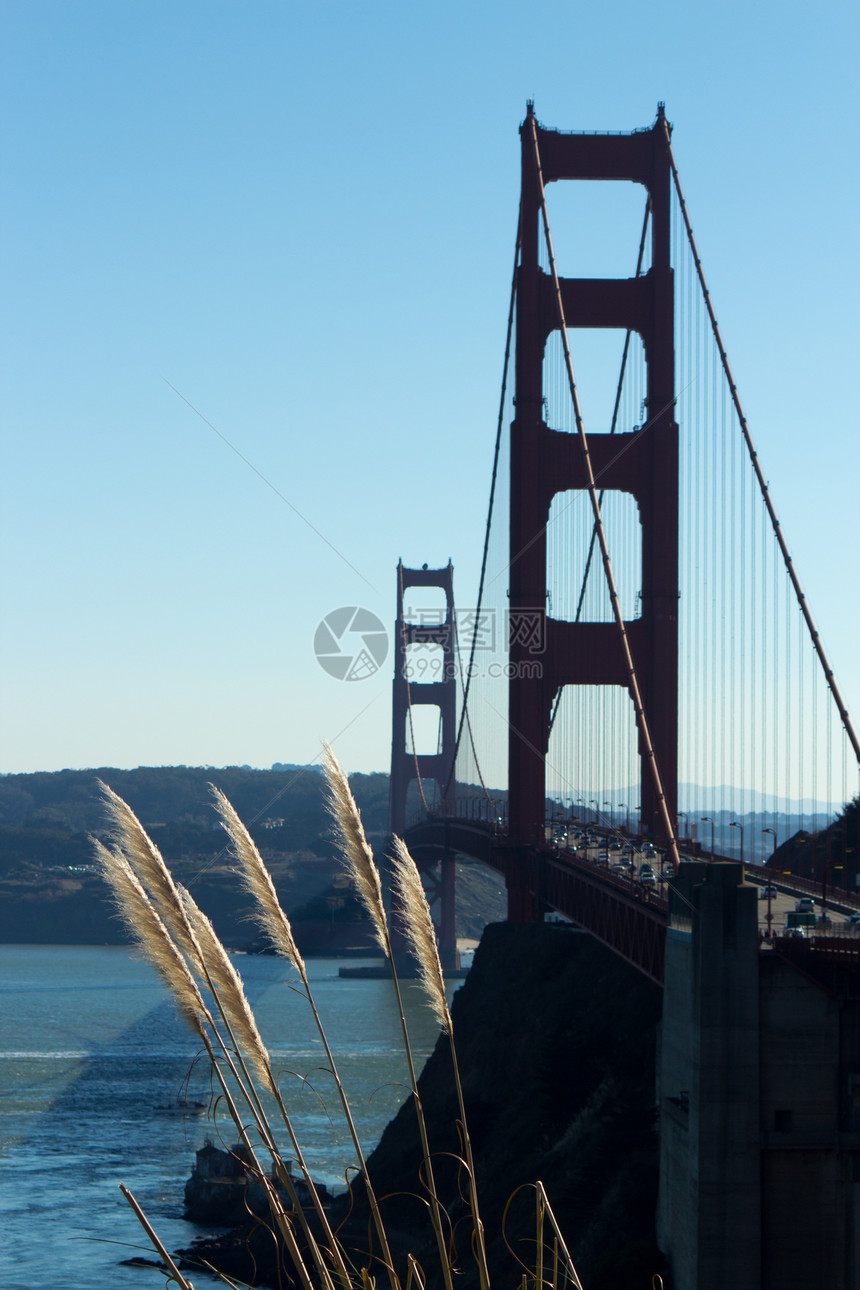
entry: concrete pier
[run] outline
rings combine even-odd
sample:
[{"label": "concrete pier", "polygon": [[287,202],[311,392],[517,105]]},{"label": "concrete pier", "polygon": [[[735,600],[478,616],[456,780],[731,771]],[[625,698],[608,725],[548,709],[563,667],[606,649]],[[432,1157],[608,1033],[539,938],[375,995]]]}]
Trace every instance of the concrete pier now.
[{"label": "concrete pier", "polygon": [[658,1067],[661,1157],[661,1179],[658,1212],[658,1241],[671,1260],[675,1290],[760,1290],[760,1213],[758,944],[756,890],[743,884],[743,867],[737,862],[703,863],[683,864],[670,892],[661,1049]]},{"label": "concrete pier", "polygon": [[672,1271],[672,1290],[801,1290],[860,1290],[860,973],[854,954],[840,960],[802,940],[759,944],[755,887],[744,885],[741,864],[692,862],[683,865],[671,886],[662,1025],[657,1084],[660,1121],[660,1179],[657,1233]]}]

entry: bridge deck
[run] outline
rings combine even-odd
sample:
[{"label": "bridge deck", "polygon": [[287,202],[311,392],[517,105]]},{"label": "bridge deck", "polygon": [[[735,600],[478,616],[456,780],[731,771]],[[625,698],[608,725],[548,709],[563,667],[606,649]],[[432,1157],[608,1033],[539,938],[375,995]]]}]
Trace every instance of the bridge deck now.
[{"label": "bridge deck", "polygon": [[[513,863],[521,876],[524,871],[539,908],[549,909],[580,925],[659,985],[663,982],[664,947],[669,924],[668,879],[664,871],[656,872],[653,883],[643,881],[633,872],[613,872],[608,857],[620,858],[619,851],[604,853],[609,839],[576,850],[551,842],[526,849],[511,842],[502,823],[456,816],[423,818],[405,831],[404,840],[421,868],[445,854],[457,854],[477,860],[507,876]],[[745,876],[760,887],[769,882],[777,889],[773,901],[762,900],[759,920],[763,943],[800,939],[794,931],[785,937],[785,920],[799,898],[811,895],[819,912],[826,903],[832,923],[812,929],[803,937],[805,951],[860,964],[860,930],[847,929],[844,916],[860,908],[860,900],[804,879],[780,875],[776,878],[765,866],[745,865]],[[637,852],[641,867],[644,857],[641,849]],[[660,871],[659,861],[655,859],[654,869]]]}]

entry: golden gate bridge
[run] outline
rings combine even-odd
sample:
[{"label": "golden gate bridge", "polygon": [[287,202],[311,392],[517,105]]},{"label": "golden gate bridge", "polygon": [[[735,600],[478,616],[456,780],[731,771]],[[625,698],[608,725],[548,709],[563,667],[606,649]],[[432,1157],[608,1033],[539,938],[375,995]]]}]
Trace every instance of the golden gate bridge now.
[{"label": "golden gate bridge", "polygon": [[[510,919],[530,922],[553,910],[575,920],[660,983],[671,911],[665,884],[651,888],[599,864],[600,849],[575,853],[564,836],[588,823],[608,839],[646,839],[677,873],[681,861],[725,858],[714,837],[736,831],[742,862],[758,851],[743,829],[754,827],[772,841],[773,857],[757,867],[761,882],[780,874],[785,890],[857,909],[857,810],[813,852],[808,874],[789,873],[793,840],[815,837],[857,794],[860,747],[792,561],[728,361],[680,181],[662,103],[653,126],[626,134],[568,133],[540,126],[530,102],[521,131],[521,197],[480,585],[472,606],[457,611],[452,569],[398,568],[390,830],[403,835],[441,896],[440,937],[448,963],[455,954],[455,858],[473,857],[505,873]],[[642,192],[641,231],[626,278],[565,277],[570,248],[551,234],[554,192],[580,182],[636,184]],[[617,338],[617,382],[600,429],[585,424],[580,399],[577,338],[594,329]],[[860,956],[860,942],[823,926],[809,941],[821,954]]]}]

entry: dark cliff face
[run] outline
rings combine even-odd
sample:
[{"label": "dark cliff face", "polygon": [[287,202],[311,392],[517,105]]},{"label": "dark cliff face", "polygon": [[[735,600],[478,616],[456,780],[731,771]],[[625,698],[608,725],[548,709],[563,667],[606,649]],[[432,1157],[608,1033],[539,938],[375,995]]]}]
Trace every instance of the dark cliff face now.
[{"label": "dark cliff face", "polygon": [[[453,999],[454,1032],[476,1165],[481,1212],[488,1238],[491,1279],[496,1286],[518,1284],[519,1276],[509,1243],[529,1266],[534,1232],[534,1192],[527,1184],[542,1180],[578,1271],[588,1290],[650,1288],[652,1275],[664,1266],[654,1239],[658,1162],[655,1108],[656,1031],[661,1009],[661,990],[587,934],[560,926],[495,924],[486,929],[469,977]],[[379,1194],[401,1193],[389,1203],[392,1224],[411,1231],[411,1245],[435,1286],[433,1248],[421,1240],[420,1203],[407,1195],[418,1192],[416,1163],[420,1155],[414,1108],[409,1101],[388,1127],[367,1165]],[[428,1123],[431,1151],[458,1153],[457,1112],[448,1040],[442,1036],[418,1083]],[[437,1184],[451,1216],[463,1214],[455,1168],[440,1154],[436,1167]],[[465,1227],[461,1241],[462,1287],[478,1285]]]}]

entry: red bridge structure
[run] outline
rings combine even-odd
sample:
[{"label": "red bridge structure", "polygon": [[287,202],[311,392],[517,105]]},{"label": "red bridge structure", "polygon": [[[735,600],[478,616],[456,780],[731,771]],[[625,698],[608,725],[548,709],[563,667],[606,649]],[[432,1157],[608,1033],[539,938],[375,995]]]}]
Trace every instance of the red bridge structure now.
[{"label": "red bridge structure", "polygon": [[[652,126],[626,134],[576,134],[542,127],[530,103],[521,132],[521,193],[508,328],[479,588],[465,610],[455,605],[453,570],[398,567],[390,831],[403,835],[438,900],[443,963],[456,963],[456,863],[481,862],[505,875],[510,921],[528,922],[559,914],[600,939],[665,990],[660,1073],[661,1175],[658,1226],[678,1290],[801,1284],[860,1286],[860,1212],[848,1156],[860,1147],[860,936],[820,917],[827,899],[845,915],[857,907],[857,795],[860,747],[790,557],[728,362],[683,194],[662,103]],[[556,198],[562,190],[638,191],[643,199],[630,247],[630,277],[590,277],[563,270],[589,261],[574,208]],[[801,1249],[788,1231],[780,1251],[762,1238],[794,1204],[800,1147],[830,1185],[826,1211],[812,1204]],[[760,935],[757,896],[764,883],[791,897],[811,896],[820,919],[806,936],[770,921]],[[820,1062],[779,1074],[789,994],[820,1037]],[[578,380],[589,388],[588,359],[613,347],[617,377],[601,414],[594,398],[585,417]]]},{"label": "red bridge structure", "polygon": [[[530,104],[521,132],[521,197],[507,342],[480,587],[468,611],[456,611],[452,568],[398,568],[390,823],[426,865],[443,860],[434,891],[441,898],[442,950],[449,963],[455,958],[453,856],[471,856],[505,873],[509,919],[530,922],[553,910],[582,922],[654,980],[661,980],[667,889],[636,888],[559,842],[577,826],[651,841],[676,870],[682,854],[771,861],[779,843],[816,833],[856,792],[860,748],[785,544],[727,359],[683,197],[663,105],[651,127],[626,134],[575,134],[542,128]],[[581,182],[586,187],[638,185],[645,196],[632,277],[592,278],[561,275],[549,221],[548,186]],[[605,426],[586,430],[574,368],[575,335],[597,332],[618,340],[618,378]],[[845,835],[842,847],[821,849],[811,890],[821,900],[828,885],[854,901],[858,840]],[[436,715],[428,747],[416,736],[417,713]],[[505,465],[510,480],[506,507],[499,486]],[[507,390],[512,344],[515,381]]]}]

